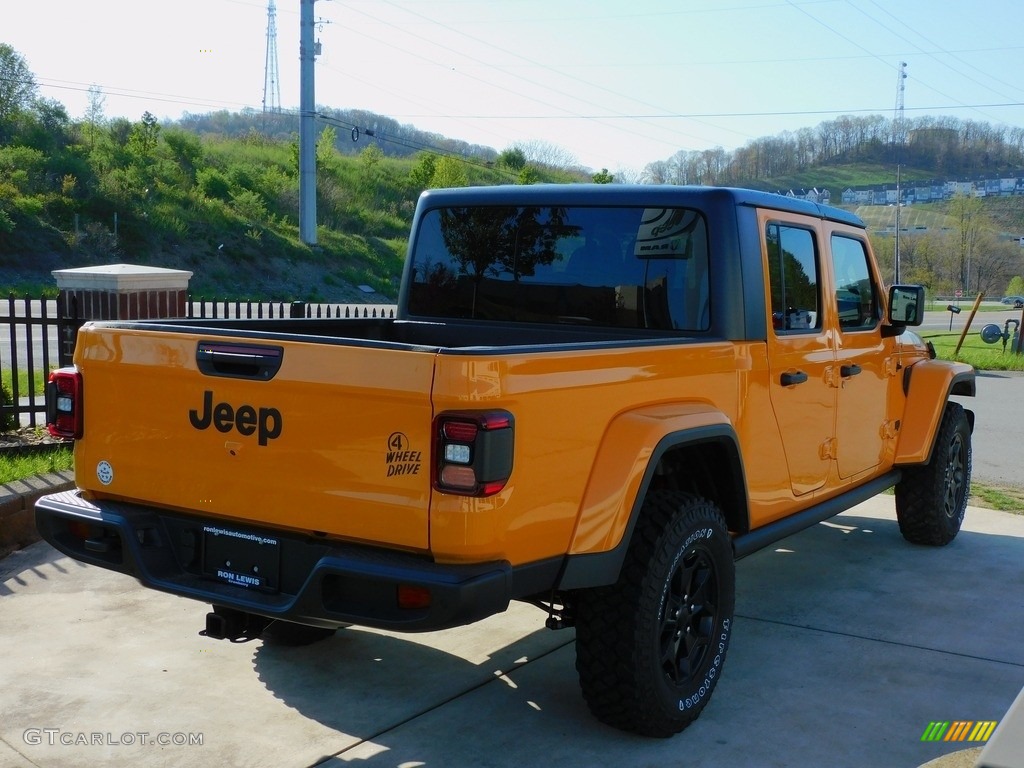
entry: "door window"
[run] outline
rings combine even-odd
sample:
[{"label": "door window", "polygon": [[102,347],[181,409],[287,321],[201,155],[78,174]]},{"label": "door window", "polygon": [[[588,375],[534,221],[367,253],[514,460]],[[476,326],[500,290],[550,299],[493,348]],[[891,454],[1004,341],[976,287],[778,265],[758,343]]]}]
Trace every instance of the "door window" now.
[{"label": "door window", "polygon": [[821,329],[821,320],[819,294],[819,274],[816,245],[813,233],[809,230],[773,222],[767,224],[766,239],[771,297],[772,325],[777,333],[806,332]]},{"label": "door window", "polygon": [[836,303],[840,327],[844,332],[873,329],[877,323],[879,316],[878,295],[871,277],[866,249],[863,242],[854,238],[834,234],[831,239],[832,259],[836,285]]}]

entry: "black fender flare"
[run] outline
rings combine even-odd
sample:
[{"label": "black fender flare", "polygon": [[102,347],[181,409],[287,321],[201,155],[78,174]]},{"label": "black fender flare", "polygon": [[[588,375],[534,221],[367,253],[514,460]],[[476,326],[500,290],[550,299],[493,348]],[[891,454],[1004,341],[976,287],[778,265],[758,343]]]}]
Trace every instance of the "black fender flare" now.
[{"label": "black fender flare", "polygon": [[567,555],[556,589],[568,590],[608,585],[617,581],[634,530],[640,515],[646,495],[654,480],[657,469],[665,456],[674,451],[693,448],[706,451],[714,446],[719,447],[725,460],[720,477],[729,479],[729,483],[716,482],[717,496],[714,500],[721,506],[733,534],[749,531],[749,520],[745,474],[737,434],[730,423],[706,425],[666,434],[660,439],[649,458],[638,491],[632,500],[628,520],[617,543],[609,550]]}]

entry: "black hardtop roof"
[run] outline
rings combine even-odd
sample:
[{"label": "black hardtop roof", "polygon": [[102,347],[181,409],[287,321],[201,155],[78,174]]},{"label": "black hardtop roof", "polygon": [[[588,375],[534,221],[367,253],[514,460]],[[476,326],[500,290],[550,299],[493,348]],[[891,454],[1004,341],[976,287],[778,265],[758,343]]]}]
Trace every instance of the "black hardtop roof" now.
[{"label": "black hardtop roof", "polygon": [[843,209],[777,194],[741,188],[697,186],[589,184],[572,184],[500,185],[427,190],[420,197],[420,207],[484,205],[507,205],[612,206],[617,205],[642,206],[688,206],[699,207],[715,202],[766,208],[821,218],[864,228],[865,224],[857,215]]}]

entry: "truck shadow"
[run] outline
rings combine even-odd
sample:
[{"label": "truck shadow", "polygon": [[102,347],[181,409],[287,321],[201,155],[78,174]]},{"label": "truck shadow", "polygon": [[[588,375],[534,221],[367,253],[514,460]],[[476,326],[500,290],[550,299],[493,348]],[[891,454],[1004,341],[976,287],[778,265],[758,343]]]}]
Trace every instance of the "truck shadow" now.
[{"label": "truck shadow", "polygon": [[[428,636],[404,636],[354,629],[342,630],[331,640],[301,649],[264,645],[254,652],[255,672],[271,694],[306,717],[345,735],[319,765],[343,766],[353,760],[372,765],[553,763],[562,758],[582,764],[676,764],[682,739],[694,763],[755,765],[755,755],[786,754],[796,739],[810,738],[833,765],[902,764],[893,754],[905,750],[908,765],[951,751],[950,745],[920,745],[920,732],[931,717],[1000,717],[1020,686],[1007,672],[1024,666],[1019,637],[1024,627],[1024,612],[999,598],[1021,593],[1024,538],[965,531],[946,548],[916,547],[903,541],[895,521],[846,514],[789,538],[738,563],[737,627],[721,684],[703,716],[680,737],[664,741],[639,738],[603,726],[590,716],[576,683],[570,635],[541,629],[516,637],[504,645],[494,642],[518,617],[498,616],[477,625]],[[858,717],[857,729],[849,728],[850,712]],[[947,715],[932,711],[939,704],[950,709]]]},{"label": "truck shadow", "polygon": [[[454,702],[483,693],[488,700],[496,698],[500,712],[515,713],[512,733],[521,732],[523,718],[532,720],[531,729],[541,725],[540,720],[561,729],[595,726],[580,695],[573,666],[572,629],[556,633],[543,628],[543,614],[533,608],[519,607],[535,614],[539,629],[523,635],[528,626],[517,616],[496,616],[472,626],[421,635],[399,635],[358,628],[340,629],[333,638],[304,647],[290,647],[260,642],[252,661],[259,679],[274,696],[304,716],[351,738],[341,751],[350,759],[349,750],[356,749],[362,761],[381,751],[389,752],[386,764],[402,764],[388,745],[387,732],[417,721]],[[550,688],[538,689],[520,684],[525,670],[539,664],[558,670]],[[444,736],[439,736],[440,755],[448,752],[453,740],[470,744],[457,724],[449,722]],[[500,738],[501,729],[489,704],[486,731]],[[494,641],[511,630],[516,636],[507,645],[496,645]],[[466,725],[479,735],[481,719]]]},{"label": "truck shadow", "polygon": [[87,565],[64,555],[45,542],[38,542],[22,549],[11,552],[0,560],[0,597],[10,596],[29,587],[36,582],[53,580],[60,584],[67,577],[89,569]]}]

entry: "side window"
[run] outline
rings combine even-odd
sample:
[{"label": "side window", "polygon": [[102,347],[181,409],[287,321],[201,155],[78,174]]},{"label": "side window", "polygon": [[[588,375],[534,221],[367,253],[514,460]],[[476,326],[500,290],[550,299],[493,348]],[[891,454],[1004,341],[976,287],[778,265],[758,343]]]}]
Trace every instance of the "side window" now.
[{"label": "side window", "polygon": [[805,229],[771,222],[767,225],[766,239],[771,298],[772,324],[776,332],[797,332],[821,329],[821,318],[819,296],[819,273],[816,247],[813,232]]},{"label": "side window", "polygon": [[835,297],[840,327],[844,331],[866,330],[874,328],[878,321],[879,315],[878,293],[872,280],[866,250],[863,242],[854,238],[834,234],[831,239],[832,258],[836,289]]}]

